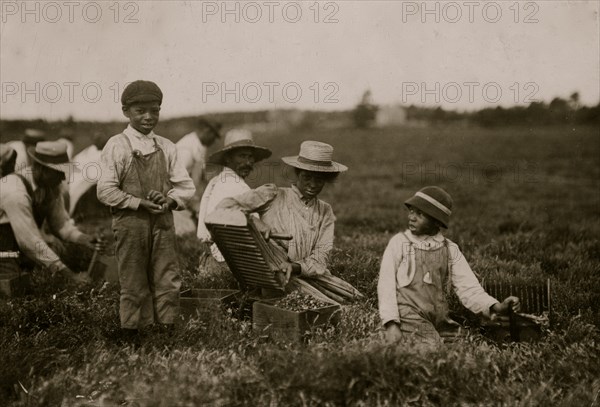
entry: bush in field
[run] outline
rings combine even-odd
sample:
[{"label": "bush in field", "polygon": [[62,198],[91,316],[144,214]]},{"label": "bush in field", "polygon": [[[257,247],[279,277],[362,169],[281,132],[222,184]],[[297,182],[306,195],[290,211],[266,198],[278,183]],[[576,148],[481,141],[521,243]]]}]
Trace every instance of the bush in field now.
[{"label": "bush in field", "polygon": [[355,108],[352,113],[352,115],[356,128],[367,128],[375,121],[378,107],[372,103],[371,98],[371,91],[366,91],[363,95],[361,101]]}]

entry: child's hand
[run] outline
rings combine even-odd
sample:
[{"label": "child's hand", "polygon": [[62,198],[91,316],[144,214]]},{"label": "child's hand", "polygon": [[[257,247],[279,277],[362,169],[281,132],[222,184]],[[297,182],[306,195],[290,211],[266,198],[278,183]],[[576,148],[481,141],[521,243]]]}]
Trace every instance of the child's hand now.
[{"label": "child's hand", "polygon": [[509,296],[501,303],[497,303],[492,306],[492,312],[498,314],[507,314],[510,308],[515,312],[520,312],[520,302],[518,297],[513,296]]},{"label": "child's hand", "polygon": [[161,206],[167,203],[167,199],[166,198],[162,193],[155,190],[150,190],[146,198],[156,204],[161,205]]},{"label": "child's hand", "polygon": [[153,214],[159,214],[163,213],[163,208],[162,206],[152,202],[148,200],[142,199],[139,206],[144,209]]},{"label": "child's hand", "polygon": [[385,326],[385,333],[386,341],[391,344],[396,342],[402,339],[403,334],[402,333],[399,324],[393,321],[389,321]]}]

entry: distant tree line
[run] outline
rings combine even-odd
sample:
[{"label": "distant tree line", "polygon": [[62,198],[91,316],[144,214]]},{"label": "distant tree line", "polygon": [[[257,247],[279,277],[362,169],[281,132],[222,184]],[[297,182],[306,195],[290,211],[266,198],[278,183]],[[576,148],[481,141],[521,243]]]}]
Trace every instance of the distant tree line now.
[{"label": "distant tree line", "polygon": [[533,125],[576,124],[600,124],[600,103],[594,107],[580,106],[579,95],[576,91],[567,99],[556,97],[548,104],[541,102],[533,102],[527,106],[518,106],[507,108],[500,107],[483,109],[475,112],[458,112],[444,109],[440,107],[434,108],[424,108],[411,105],[407,109],[407,120],[436,124],[463,121],[485,127],[492,127],[508,125]]},{"label": "distant tree line", "polygon": [[[567,99],[556,97],[548,105],[544,102],[534,102],[526,106],[486,108],[475,112],[462,112],[451,110],[446,110],[441,107],[421,107],[413,105],[406,107],[406,122],[413,123],[438,125],[458,122],[486,127],[494,127],[510,125],[540,126],[562,124],[577,124],[600,125],[600,104],[590,107],[580,105],[579,95],[576,91]],[[64,120],[47,121],[43,119],[23,120],[0,120],[0,143],[21,137],[26,128],[35,128],[46,131],[49,139],[61,138],[61,132],[66,128],[79,137],[89,138],[95,133],[116,134],[123,129],[124,121],[99,122],[77,121],[72,116]],[[368,128],[375,122],[379,108],[372,100],[371,91],[366,91],[354,109],[349,111],[303,111],[302,120],[293,127],[307,129],[318,127],[343,127],[354,124],[357,128]],[[224,123],[228,128],[250,123],[263,123],[273,119],[266,110],[247,112],[227,112],[210,114],[204,117]],[[159,134],[164,133],[178,140],[197,118],[191,116],[163,120],[159,125]]]},{"label": "distant tree line", "polygon": [[506,109],[499,107],[495,109],[484,109],[471,114],[471,121],[482,126],[490,127],[508,124],[547,125],[566,123],[579,124],[600,124],[600,103],[593,107],[581,106],[579,102],[579,94],[574,92],[568,100],[557,97],[552,100],[549,104],[542,102],[534,102],[526,107],[514,107]]}]

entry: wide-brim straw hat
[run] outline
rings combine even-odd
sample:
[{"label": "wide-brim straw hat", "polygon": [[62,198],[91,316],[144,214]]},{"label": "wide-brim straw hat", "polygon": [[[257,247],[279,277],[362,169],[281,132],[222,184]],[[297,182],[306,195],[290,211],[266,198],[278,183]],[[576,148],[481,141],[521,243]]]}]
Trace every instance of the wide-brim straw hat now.
[{"label": "wide-brim straw hat", "polygon": [[433,218],[437,220],[446,228],[448,227],[452,210],[453,201],[450,195],[446,191],[439,187],[435,186],[429,186],[421,189],[405,202],[406,207],[414,207]]},{"label": "wide-brim straw hat", "polygon": [[349,168],[340,163],[333,161],[333,147],[328,144],[316,141],[304,141],[301,145],[299,155],[295,156],[282,157],[283,162],[293,167],[309,171],[317,172],[338,173],[346,171]]},{"label": "wide-brim straw hat", "polygon": [[238,148],[249,148],[253,149],[255,161],[256,163],[271,156],[272,154],[271,150],[265,147],[259,146],[255,144],[251,131],[244,129],[234,129],[227,132],[224,139],[224,146],[219,150],[209,156],[209,162],[223,165],[225,164],[224,160],[226,153]]},{"label": "wide-brim straw hat", "polygon": [[48,168],[64,173],[67,180],[72,179],[72,174],[80,171],[79,170],[74,163],[70,162],[67,153],[67,147],[66,143],[59,141],[43,141],[45,142],[40,142],[34,147],[29,147],[26,152],[38,163]]}]

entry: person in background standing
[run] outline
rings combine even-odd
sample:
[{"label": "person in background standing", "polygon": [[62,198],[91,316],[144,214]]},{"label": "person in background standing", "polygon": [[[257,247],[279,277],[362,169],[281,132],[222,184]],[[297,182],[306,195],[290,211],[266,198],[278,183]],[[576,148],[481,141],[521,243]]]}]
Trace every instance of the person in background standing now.
[{"label": "person in background standing", "polygon": [[92,144],[76,154],[73,160],[82,171],[74,174],[73,180],[69,185],[69,193],[70,197],[69,214],[73,215],[78,202],[83,195],[91,188],[95,188],[100,174],[100,168],[101,152],[109,138],[104,133],[96,132],[92,138]]},{"label": "person in background standing", "polygon": [[202,194],[207,183],[206,176],[206,157],[208,149],[220,136],[221,123],[211,122],[203,118],[198,118],[195,124],[195,129],[181,138],[176,144],[178,160],[185,167],[194,183],[197,192],[187,205],[187,210],[174,212],[174,219],[176,231],[178,235],[195,232],[197,228],[198,214],[197,214]]},{"label": "person in background standing", "polygon": [[[178,159],[188,172],[193,181],[197,191],[197,195],[201,195],[203,184],[206,180],[206,176],[205,172],[206,166],[206,157],[208,148],[220,137],[221,124],[217,122],[213,123],[203,118],[199,118],[196,123],[195,130],[182,137],[176,144]],[[189,202],[191,206],[195,202]],[[196,211],[197,205],[194,209]]]}]

